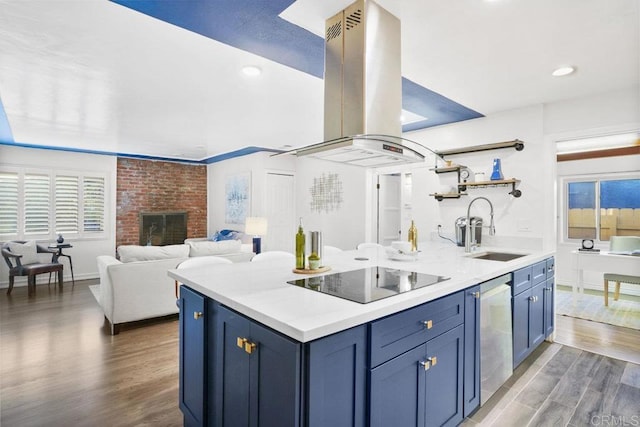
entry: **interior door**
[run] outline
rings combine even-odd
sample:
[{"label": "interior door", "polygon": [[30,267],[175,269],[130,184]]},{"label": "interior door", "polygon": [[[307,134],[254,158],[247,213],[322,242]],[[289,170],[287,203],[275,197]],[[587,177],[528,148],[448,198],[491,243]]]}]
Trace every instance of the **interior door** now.
[{"label": "interior door", "polygon": [[266,201],[267,235],[263,239],[262,251],[280,250],[294,253],[295,248],[293,235],[294,237],[296,231],[295,216],[294,176],[290,174],[273,173],[269,172],[266,176]]},{"label": "interior door", "polygon": [[401,240],[401,174],[391,174],[387,175],[378,175],[378,210],[377,233],[377,242],[385,246],[390,246],[392,241]]}]

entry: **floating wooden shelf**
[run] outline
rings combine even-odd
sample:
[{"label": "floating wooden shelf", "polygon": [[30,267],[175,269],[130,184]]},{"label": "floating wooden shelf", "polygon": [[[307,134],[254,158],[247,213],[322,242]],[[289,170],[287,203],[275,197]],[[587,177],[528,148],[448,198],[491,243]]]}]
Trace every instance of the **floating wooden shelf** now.
[{"label": "floating wooden shelf", "polygon": [[455,193],[433,193],[428,195],[434,197],[437,201],[441,201],[444,199],[457,199],[464,195],[467,195],[467,193],[459,192]]},{"label": "floating wooden shelf", "polygon": [[518,151],[522,151],[524,148],[524,142],[520,140],[516,139],[515,140],[496,143],[473,146],[457,148],[448,150],[436,151],[436,154],[442,157],[460,154],[470,153],[484,151],[500,149],[507,148],[514,148]]},{"label": "floating wooden shelf", "polygon": [[461,170],[466,168],[466,166],[460,165],[451,165],[453,166],[449,166],[430,168],[429,170],[434,172],[438,174],[442,173],[457,172]]},{"label": "floating wooden shelf", "polygon": [[500,180],[485,181],[479,182],[467,182],[459,183],[458,186],[459,190],[464,191],[470,189],[479,188],[502,187],[507,187],[511,186],[513,190],[508,193],[517,198],[521,196],[521,191],[516,189],[516,185],[520,183],[520,180],[513,178],[512,179]]}]

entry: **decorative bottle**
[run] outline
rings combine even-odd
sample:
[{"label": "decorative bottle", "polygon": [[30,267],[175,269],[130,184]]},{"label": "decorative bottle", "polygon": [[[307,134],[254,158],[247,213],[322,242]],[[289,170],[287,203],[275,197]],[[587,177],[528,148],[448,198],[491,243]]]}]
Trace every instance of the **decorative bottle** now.
[{"label": "decorative bottle", "polygon": [[296,269],[305,269],[305,236],[302,223],[302,217],[300,220],[298,231],[295,237],[296,245]]},{"label": "decorative bottle", "polygon": [[411,244],[411,251],[414,252],[418,250],[417,246],[418,232],[413,220],[412,219],[411,224],[411,225],[408,231],[408,240]]},{"label": "decorative bottle", "polygon": [[492,174],[490,178],[490,180],[503,180],[503,175],[501,169],[501,159],[497,158],[493,160],[493,169]]}]

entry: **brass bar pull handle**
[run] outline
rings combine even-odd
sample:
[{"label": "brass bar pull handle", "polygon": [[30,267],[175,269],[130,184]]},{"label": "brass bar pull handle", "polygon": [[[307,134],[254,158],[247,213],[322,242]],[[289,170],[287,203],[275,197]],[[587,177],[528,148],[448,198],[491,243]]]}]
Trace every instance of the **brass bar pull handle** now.
[{"label": "brass bar pull handle", "polygon": [[246,338],[238,337],[237,338],[237,345],[238,347],[243,349],[247,340]]},{"label": "brass bar pull handle", "polygon": [[247,341],[245,341],[244,345],[244,349],[246,353],[251,354],[257,348],[257,344]]},{"label": "brass bar pull handle", "polygon": [[432,320],[422,321],[423,325],[427,328],[425,329],[431,329],[433,325],[433,324]]},{"label": "brass bar pull handle", "polygon": [[425,371],[429,370],[431,365],[430,361],[426,360],[428,361],[420,361],[419,364],[423,367]]},{"label": "brass bar pull handle", "polygon": [[430,356],[427,360],[431,363],[431,366],[435,366],[437,363],[437,357],[435,356],[431,357]]},{"label": "brass bar pull handle", "polygon": [[203,317],[203,313],[198,311],[197,311],[193,313],[194,320],[198,320],[199,318]]}]

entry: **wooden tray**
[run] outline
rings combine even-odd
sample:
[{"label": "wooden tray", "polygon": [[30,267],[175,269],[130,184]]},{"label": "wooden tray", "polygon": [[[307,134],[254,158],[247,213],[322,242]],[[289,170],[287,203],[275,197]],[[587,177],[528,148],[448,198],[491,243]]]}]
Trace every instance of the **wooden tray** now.
[{"label": "wooden tray", "polygon": [[299,269],[295,268],[292,270],[294,273],[301,274],[315,274],[325,272],[331,270],[331,267],[327,266],[322,266],[317,269],[313,270],[309,269]]}]

